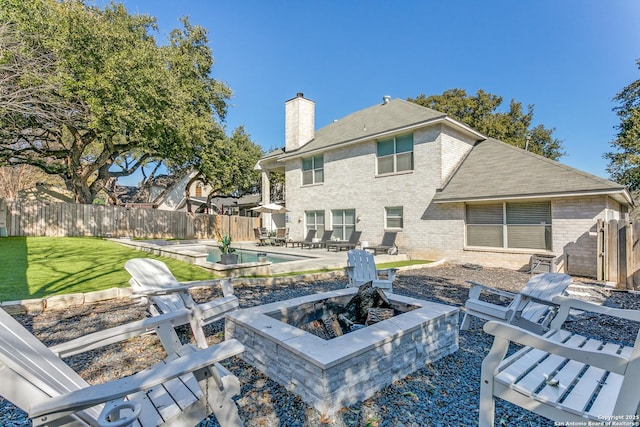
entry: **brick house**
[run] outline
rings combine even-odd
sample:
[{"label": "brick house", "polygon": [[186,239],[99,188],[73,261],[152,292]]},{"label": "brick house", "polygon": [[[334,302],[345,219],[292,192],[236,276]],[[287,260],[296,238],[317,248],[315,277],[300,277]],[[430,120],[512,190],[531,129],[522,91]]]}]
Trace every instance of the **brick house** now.
[{"label": "brick house", "polygon": [[382,103],[353,113],[316,131],[314,127],[315,103],[300,94],[285,103],[285,147],[265,155],[256,166],[263,172],[263,202],[269,202],[269,175],[271,171],[285,172],[287,223],[292,237],[301,238],[309,228],[333,230],[334,237],[347,238],[354,229],[362,231],[362,240],[377,244],[385,231],[398,231],[397,247],[412,258],[443,259],[515,268],[526,266],[533,254],[555,255],[556,270],[596,277],[596,220],[625,219],[633,200],[625,187],[487,137],[444,114],[406,101],[384,97]]}]

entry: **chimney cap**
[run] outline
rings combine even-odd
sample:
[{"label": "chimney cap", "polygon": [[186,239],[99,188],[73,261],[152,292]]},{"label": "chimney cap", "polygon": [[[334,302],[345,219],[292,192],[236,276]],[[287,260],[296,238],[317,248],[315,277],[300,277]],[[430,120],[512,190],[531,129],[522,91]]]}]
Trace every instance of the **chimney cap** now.
[{"label": "chimney cap", "polygon": [[383,104],[388,104],[391,98],[391,96],[389,95],[384,95],[383,98]]},{"label": "chimney cap", "polygon": [[296,97],[299,98],[303,98],[304,96],[302,92],[298,92],[297,94],[296,92]]}]

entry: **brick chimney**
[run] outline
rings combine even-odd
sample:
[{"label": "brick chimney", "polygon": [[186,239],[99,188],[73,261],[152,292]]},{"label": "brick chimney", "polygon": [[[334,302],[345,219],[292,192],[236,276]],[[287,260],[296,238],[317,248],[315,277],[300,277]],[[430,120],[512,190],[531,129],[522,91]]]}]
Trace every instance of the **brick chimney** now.
[{"label": "brick chimney", "polygon": [[296,97],[285,102],[285,147],[286,151],[293,151],[303,146],[314,138],[315,116],[315,102],[304,98],[303,93],[297,93]]}]

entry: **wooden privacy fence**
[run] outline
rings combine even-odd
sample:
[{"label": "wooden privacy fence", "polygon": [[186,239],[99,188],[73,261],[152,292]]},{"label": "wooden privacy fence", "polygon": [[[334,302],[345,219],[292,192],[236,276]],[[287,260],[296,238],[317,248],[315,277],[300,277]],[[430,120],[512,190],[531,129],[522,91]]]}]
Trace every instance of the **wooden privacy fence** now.
[{"label": "wooden privacy fence", "polygon": [[616,283],[618,287],[629,289],[640,289],[640,224],[633,221],[621,220],[612,220],[606,221],[598,220],[597,227],[598,243],[597,280],[604,280]]},{"label": "wooden privacy fence", "polygon": [[218,239],[220,235],[229,233],[235,241],[254,240],[253,228],[259,226],[260,218],[189,213],[184,212],[114,206],[58,203],[18,199],[12,200],[0,200],[0,228],[5,232],[0,235],[17,236],[47,236],[51,237],[74,236],[152,238],[199,239]]}]

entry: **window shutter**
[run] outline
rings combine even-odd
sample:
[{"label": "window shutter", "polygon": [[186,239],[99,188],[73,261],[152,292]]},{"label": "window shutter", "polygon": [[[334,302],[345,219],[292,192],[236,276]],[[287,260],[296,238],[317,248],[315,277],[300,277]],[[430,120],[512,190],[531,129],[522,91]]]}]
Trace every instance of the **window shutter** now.
[{"label": "window shutter", "polygon": [[503,206],[501,202],[496,204],[468,205],[466,207],[466,218],[468,224],[503,224]]}]

